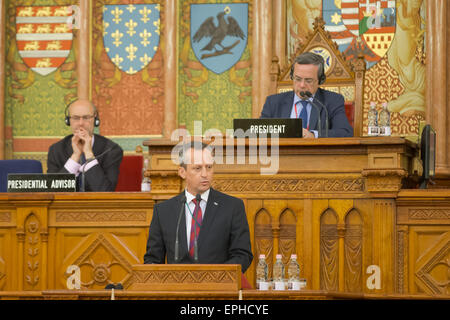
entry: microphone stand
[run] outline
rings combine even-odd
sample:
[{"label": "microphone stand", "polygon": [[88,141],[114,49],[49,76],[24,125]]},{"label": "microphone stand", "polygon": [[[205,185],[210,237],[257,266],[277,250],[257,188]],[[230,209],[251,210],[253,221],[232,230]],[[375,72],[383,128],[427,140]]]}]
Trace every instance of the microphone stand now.
[{"label": "microphone stand", "polygon": [[[328,137],[329,121],[328,111],[324,104],[319,100],[314,98],[313,99],[312,103],[313,105],[315,100],[316,101],[320,104],[322,108],[325,112],[326,120],[325,118],[326,123],[325,132],[325,137]],[[312,93],[308,91],[306,91],[305,94],[306,96],[311,97],[312,97]],[[319,120],[320,118],[320,111],[319,113]]]},{"label": "microphone stand", "polygon": [[182,195],[181,202],[182,203],[179,214],[177,224],[176,233],[174,255],[174,262],[177,263],[178,263],[179,257],[179,230],[181,218],[184,211],[186,199],[186,195]]},{"label": "microphone stand", "polygon": [[108,152],[112,150],[112,147],[110,147],[99,155],[89,159],[87,159],[83,166],[81,174],[81,179],[82,179],[81,183],[80,192],[85,192],[85,169],[88,163],[89,163],[97,159],[97,160],[101,157]]}]

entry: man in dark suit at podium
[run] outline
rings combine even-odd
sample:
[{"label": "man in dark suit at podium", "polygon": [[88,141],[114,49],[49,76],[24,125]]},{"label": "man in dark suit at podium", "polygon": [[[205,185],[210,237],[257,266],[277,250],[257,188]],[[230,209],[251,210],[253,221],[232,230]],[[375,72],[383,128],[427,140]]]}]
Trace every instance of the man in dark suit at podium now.
[{"label": "man in dark suit at podium", "polygon": [[[71,129],[73,134],[68,136],[49,147],[47,164],[48,168],[47,173],[72,173],[76,175],[77,179],[77,190],[80,191],[80,187],[84,186],[84,191],[114,191],[118,180],[119,170],[123,155],[123,151],[121,147],[112,141],[100,135],[94,134],[94,127],[100,124],[98,113],[94,105],[89,100],[78,100],[68,105],[65,110],[65,122]],[[84,175],[84,184],[82,181]]]},{"label": "man in dark suit at podium", "polygon": [[170,199],[155,205],[151,224],[149,230],[147,249],[143,262],[147,264],[153,263],[164,264],[166,259],[168,264],[175,263],[188,264],[192,263],[211,264],[241,264],[242,272],[246,271],[253,259],[250,240],[249,229],[243,201],[215,190],[211,187],[214,171],[212,150],[206,144],[199,142],[193,142],[183,146],[180,152],[180,165],[178,173],[186,181],[186,188],[182,193]]},{"label": "man in dark suit at podium", "polygon": [[[290,75],[293,82],[293,91],[286,92],[268,96],[262,110],[260,118],[302,118],[303,128],[303,138],[311,138],[318,137],[318,126],[319,112],[312,104],[316,104],[317,108],[322,109],[322,105],[327,108],[328,114],[329,127],[328,134],[329,137],[353,137],[353,129],[349,123],[345,113],[344,99],[342,95],[326,90],[319,88],[319,85],[324,83],[326,78],[323,58],[319,55],[310,52],[306,52],[296,57],[291,69]],[[321,121],[322,131],[325,132],[326,118],[326,113],[323,109],[320,113],[321,117]]]}]

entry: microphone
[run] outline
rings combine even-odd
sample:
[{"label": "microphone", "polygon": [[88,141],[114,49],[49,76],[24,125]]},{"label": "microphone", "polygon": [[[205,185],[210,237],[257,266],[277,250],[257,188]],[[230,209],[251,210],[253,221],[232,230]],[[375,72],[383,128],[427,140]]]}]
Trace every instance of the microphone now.
[{"label": "microphone", "polygon": [[[312,106],[317,109],[319,115],[318,118],[318,125],[319,129],[318,132],[318,136],[321,137],[322,135],[321,118],[320,113],[320,109],[317,105],[310,101]],[[300,91],[300,96],[304,99],[302,100],[307,100],[308,98],[312,96],[312,94],[308,91]]]},{"label": "microphone", "polygon": [[83,164],[83,166],[81,174],[81,180],[82,178],[80,192],[85,192],[85,169],[88,163],[89,163],[97,159],[98,159],[113,149],[113,147],[110,147],[99,155],[89,159]]},{"label": "microphone", "polygon": [[182,203],[179,214],[178,218],[176,232],[175,245],[174,252],[175,250],[174,257],[174,262],[177,263],[179,259],[179,230],[181,218],[184,211],[183,209],[185,208],[186,196],[183,194],[180,200],[181,204]]},{"label": "microphone", "polygon": [[[319,103],[325,112],[326,119],[325,137],[328,137],[329,121],[328,111],[324,104],[319,100],[313,98],[313,100],[312,104],[314,104],[314,101],[320,102]],[[305,93],[307,97],[312,97],[312,93],[308,91],[305,92]],[[320,118],[320,111],[319,113],[319,120]]]},{"label": "microphone", "polygon": [[[197,262],[198,262],[198,253],[197,236],[198,236],[196,233],[194,240],[194,261]],[[198,194],[196,196],[196,202],[200,209],[201,196],[202,195]],[[194,219],[196,224],[198,224],[198,223],[195,217],[193,216]],[[195,230],[197,230],[196,227]]]}]

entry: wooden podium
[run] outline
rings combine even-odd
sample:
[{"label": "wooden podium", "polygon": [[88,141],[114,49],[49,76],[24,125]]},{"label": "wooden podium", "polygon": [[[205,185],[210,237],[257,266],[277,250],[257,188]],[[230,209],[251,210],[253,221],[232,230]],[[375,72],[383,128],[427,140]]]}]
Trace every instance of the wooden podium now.
[{"label": "wooden podium", "polygon": [[131,276],[124,285],[125,290],[144,291],[238,291],[241,287],[241,266],[236,264],[139,264],[132,267]]}]

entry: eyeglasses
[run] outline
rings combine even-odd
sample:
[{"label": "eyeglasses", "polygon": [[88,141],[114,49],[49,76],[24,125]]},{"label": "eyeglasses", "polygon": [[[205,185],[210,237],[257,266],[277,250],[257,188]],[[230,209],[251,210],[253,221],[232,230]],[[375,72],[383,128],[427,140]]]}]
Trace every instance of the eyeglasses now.
[{"label": "eyeglasses", "polygon": [[307,78],[303,78],[296,76],[294,76],[294,81],[299,83],[303,81],[307,84],[309,85],[313,84],[316,80],[317,79]]},{"label": "eyeglasses", "polygon": [[70,116],[70,119],[74,121],[78,121],[82,119],[82,120],[87,121],[95,117],[93,116],[95,115],[86,115],[84,116]]}]

